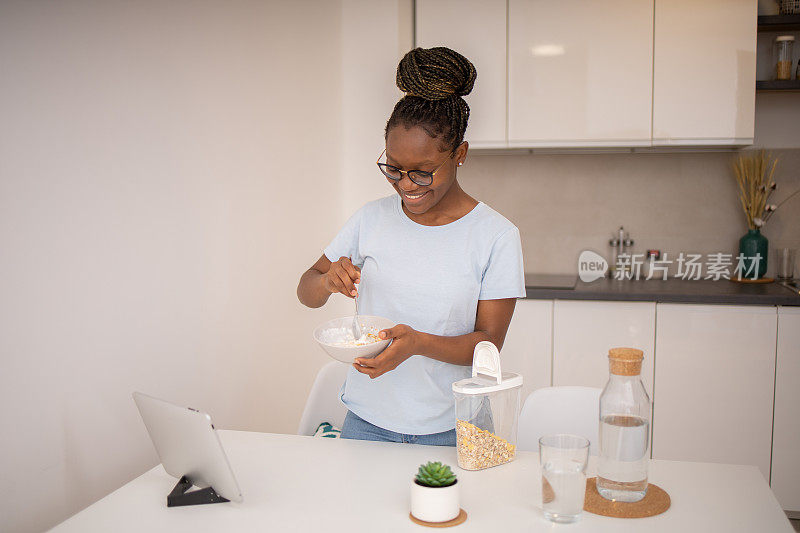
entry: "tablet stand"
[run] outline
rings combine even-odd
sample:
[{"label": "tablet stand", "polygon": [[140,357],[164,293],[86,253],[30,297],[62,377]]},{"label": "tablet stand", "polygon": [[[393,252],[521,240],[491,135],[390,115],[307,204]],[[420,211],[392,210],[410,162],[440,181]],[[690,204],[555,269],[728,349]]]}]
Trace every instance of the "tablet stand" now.
[{"label": "tablet stand", "polygon": [[167,497],[167,506],[169,507],[229,502],[229,500],[217,494],[212,487],[205,488],[187,492],[193,485],[185,475],[184,475],[175,486],[171,492]]}]

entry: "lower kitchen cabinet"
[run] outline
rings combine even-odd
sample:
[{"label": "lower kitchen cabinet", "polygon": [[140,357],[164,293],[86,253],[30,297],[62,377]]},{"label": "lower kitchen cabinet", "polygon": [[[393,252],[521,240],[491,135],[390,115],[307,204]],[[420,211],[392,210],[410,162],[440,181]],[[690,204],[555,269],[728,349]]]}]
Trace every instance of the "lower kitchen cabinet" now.
[{"label": "lower kitchen cabinet", "polygon": [[501,352],[501,366],[506,371],[519,373],[523,375],[522,402],[533,390],[551,385],[552,341],[552,324],[553,300],[522,299],[517,301],[514,314]]},{"label": "lower kitchen cabinet", "polygon": [[578,385],[603,388],[608,380],[608,350],[613,347],[631,347],[641,349],[644,353],[642,377],[646,389],[652,400],[654,377],[654,349],[656,304],[652,302],[625,302],[556,300],[554,304],[553,321],[553,386]]},{"label": "lower kitchen cabinet", "polygon": [[777,352],[775,386],[775,398],[771,486],[783,509],[796,513],[800,519],[800,307],[778,307]]},{"label": "lower kitchen cabinet", "polygon": [[661,459],[756,465],[769,480],[772,433],[777,319],[777,307],[658,304],[655,347],[656,353],[655,394],[653,424],[653,458]]}]

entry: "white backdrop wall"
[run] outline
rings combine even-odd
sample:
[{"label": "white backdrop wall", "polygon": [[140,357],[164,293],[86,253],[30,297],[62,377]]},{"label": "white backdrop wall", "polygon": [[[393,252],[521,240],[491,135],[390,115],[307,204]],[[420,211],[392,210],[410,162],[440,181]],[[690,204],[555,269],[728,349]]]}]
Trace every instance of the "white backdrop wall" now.
[{"label": "white backdrop wall", "polygon": [[[299,274],[312,263],[343,221],[342,170],[342,47],[353,45],[342,38],[342,2],[282,2],[246,1],[218,2],[22,1],[0,3],[0,311],[0,480],[5,490],[0,502],[2,531],[39,531],[57,523],[158,463],[130,395],[136,389],[211,412],[220,428],[294,433],[313,376],[326,358],[309,336],[315,325],[342,312],[342,301],[320,310],[304,309],[294,297]],[[396,55],[398,34],[389,32],[390,54]],[[385,3],[396,19],[398,3]]]},{"label": "white backdrop wall", "polygon": [[346,219],[367,201],[395,193],[375,164],[378,156],[384,147],[384,128],[394,106],[403,95],[395,85],[397,63],[413,44],[413,4],[411,0],[385,0],[370,2],[362,0],[343,0],[342,25],[342,74],[343,78],[342,113],[345,127],[342,135],[343,215]]}]

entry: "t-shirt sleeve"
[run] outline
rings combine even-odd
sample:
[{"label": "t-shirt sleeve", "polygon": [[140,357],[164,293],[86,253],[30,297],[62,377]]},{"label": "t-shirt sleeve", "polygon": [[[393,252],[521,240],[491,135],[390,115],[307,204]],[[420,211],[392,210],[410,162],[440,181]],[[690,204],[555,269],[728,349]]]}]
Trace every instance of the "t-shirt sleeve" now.
[{"label": "t-shirt sleeve", "polygon": [[525,297],[524,269],[520,235],[517,227],[513,227],[500,234],[493,244],[489,260],[483,275],[479,296],[479,300],[486,300],[510,298],[520,298]]},{"label": "t-shirt sleeve", "polygon": [[361,267],[364,261],[360,254],[360,230],[364,207],[351,216],[331,242],[324,250],[325,256],[332,262],[338,261],[342,257],[349,257],[354,265]]}]

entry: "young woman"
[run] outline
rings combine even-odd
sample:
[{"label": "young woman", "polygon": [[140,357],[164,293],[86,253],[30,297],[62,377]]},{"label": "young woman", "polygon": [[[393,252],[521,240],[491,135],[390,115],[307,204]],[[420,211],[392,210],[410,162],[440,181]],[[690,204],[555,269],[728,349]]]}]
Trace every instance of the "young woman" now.
[{"label": "young woman", "polygon": [[471,62],[451,49],[441,47],[411,50],[401,61],[397,70],[397,86],[406,94],[396,105],[385,127],[385,150],[379,157],[377,166],[397,193],[366,204],[350,218],[316,263],[301,276],[297,291],[300,302],[310,307],[321,307],[333,292],[359,298],[360,313],[388,317],[398,325],[380,332],[379,337],[393,339],[390,345],[374,359],[355,359],[340,397],[349,410],[342,429],[342,438],[455,446],[453,383],[470,375],[474,345],[486,339],[501,348],[518,298],[525,295],[521,243],[517,227],[495,211],[467,194],[457,182],[457,170],[466,159],[469,144],[463,140],[470,109],[462,97],[471,91],[477,74]]}]

